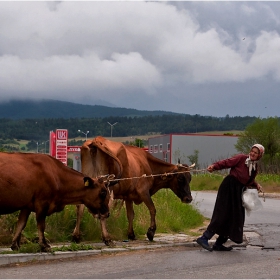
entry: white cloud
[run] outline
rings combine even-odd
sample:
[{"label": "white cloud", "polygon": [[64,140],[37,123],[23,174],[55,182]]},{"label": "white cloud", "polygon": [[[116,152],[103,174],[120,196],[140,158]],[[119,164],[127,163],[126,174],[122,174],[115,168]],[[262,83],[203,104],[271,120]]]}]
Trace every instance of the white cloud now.
[{"label": "white cloud", "polygon": [[138,53],[120,54],[114,53],[111,60],[105,60],[101,61],[95,54],[88,56],[81,57],[76,55],[55,56],[47,57],[41,60],[35,59],[22,59],[12,56],[5,56],[0,59],[1,68],[6,71],[1,71],[0,80],[0,89],[4,91],[12,91],[21,90],[25,92],[37,92],[42,90],[48,92],[56,90],[74,90],[79,91],[86,88],[105,89],[127,89],[136,87],[139,88],[148,89],[158,85],[161,79],[160,74],[152,64],[142,58]]},{"label": "white cloud", "polygon": [[[212,92],[217,98],[218,107],[221,111],[213,110],[213,115],[219,114],[224,115],[230,110],[230,105],[247,96],[244,92],[245,84],[248,92],[256,92],[265,98],[260,89],[266,87],[267,83],[275,85],[270,90],[276,93],[279,86],[280,73],[279,28],[280,3],[250,2],[130,2],[125,1],[109,2],[96,1],[74,2],[33,2],[0,2],[0,84],[1,98],[14,97],[29,97],[58,98],[63,100],[80,102],[101,99],[123,107],[133,107],[139,109],[166,110],[203,115],[204,109],[196,104],[197,97]],[[235,116],[247,114],[244,109],[236,110]],[[172,104],[173,97],[183,99],[179,104]],[[227,87],[227,92],[216,92],[217,88]],[[263,82],[255,91],[255,82]],[[208,104],[207,111],[212,111]],[[223,101],[229,105],[223,106]]]},{"label": "white cloud", "polygon": [[249,6],[246,4],[241,4],[241,8],[240,6],[241,11],[243,11],[245,15],[250,16],[253,14],[257,13],[256,12],[255,8],[251,6]]}]

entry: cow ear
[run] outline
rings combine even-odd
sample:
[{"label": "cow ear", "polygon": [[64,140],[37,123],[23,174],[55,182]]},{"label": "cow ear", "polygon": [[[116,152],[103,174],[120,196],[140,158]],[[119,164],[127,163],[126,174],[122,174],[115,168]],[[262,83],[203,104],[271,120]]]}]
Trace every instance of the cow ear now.
[{"label": "cow ear", "polygon": [[93,182],[91,178],[89,177],[84,177],[84,186],[89,187],[93,187]]}]

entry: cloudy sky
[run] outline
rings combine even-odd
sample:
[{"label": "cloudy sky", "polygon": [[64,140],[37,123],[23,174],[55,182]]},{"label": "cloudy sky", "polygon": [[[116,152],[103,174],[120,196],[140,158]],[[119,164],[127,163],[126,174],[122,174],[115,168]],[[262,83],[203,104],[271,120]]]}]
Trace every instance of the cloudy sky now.
[{"label": "cloudy sky", "polygon": [[190,1],[154,1],[118,1],[50,2],[0,1],[0,102],[20,98],[52,99],[92,105],[96,104],[145,110],[163,110],[193,115],[197,114],[205,116],[255,116],[259,117],[280,116],[280,2],[248,2],[208,1],[204,2]]}]

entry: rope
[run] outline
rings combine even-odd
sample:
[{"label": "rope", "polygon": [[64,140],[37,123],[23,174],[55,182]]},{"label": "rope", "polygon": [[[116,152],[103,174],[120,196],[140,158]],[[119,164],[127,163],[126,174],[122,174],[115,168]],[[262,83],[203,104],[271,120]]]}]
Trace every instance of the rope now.
[{"label": "rope", "polygon": [[[103,177],[107,177],[107,182],[116,181],[120,181],[137,179],[146,178],[151,178],[161,176],[166,176],[170,175],[186,173],[195,172],[204,172],[208,170],[206,169],[202,169],[198,170],[189,170],[183,171],[173,172],[158,174],[154,174],[148,175],[144,174],[140,176],[124,178],[114,179],[115,175],[113,174],[100,176]],[[265,194],[263,190],[258,191],[263,194],[263,200],[265,203]],[[187,169],[189,167],[187,167],[181,165],[178,166],[183,167]]]},{"label": "rope", "polygon": [[[148,175],[144,174],[140,176],[124,178],[114,179],[111,178],[114,177],[116,175],[112,174],[108,177],[107,181],[120,181],[129,180],[145,178],[151,178],[161,176],[166,176],[170,175],[186,173],[195,172],[200,172],[208,170],[206,169],[202,169],[200,170],[193,170],[181,171],[173,172],[158,174],[152,174]],[[185,168],[187,168],[186,166]]]},{"label": "rope", "polygon": [[265,203],[265,194],[262,188],[257,192],[264,194],[263,195],[263,200]]}]

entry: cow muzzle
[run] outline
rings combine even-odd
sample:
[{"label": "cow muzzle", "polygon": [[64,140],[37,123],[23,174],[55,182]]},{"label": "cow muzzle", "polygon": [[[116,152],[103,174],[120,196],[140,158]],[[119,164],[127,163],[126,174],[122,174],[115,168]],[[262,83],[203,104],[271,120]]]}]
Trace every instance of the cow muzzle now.
[{"label": "cow muzzle", "polygon": [[191,195],[189,196],[182,197],[184,198],[180,200],[184,203],[191,203],[193,199]]}]

